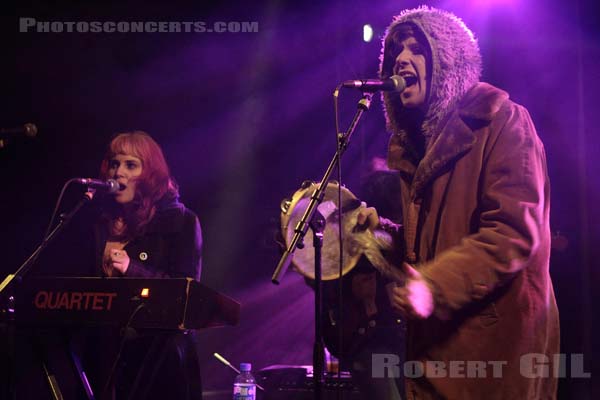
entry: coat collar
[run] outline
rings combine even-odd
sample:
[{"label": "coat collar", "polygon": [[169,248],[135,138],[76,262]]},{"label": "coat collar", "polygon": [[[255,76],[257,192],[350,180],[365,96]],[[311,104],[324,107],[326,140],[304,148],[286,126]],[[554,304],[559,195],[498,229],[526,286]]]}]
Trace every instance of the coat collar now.
[{"label": "coat collar", "polygon": [[[181,219],[185,212],[185,208],[182,203],[180,203],[177,197],[173,198],[165,197],[157,202],[155,214],[149,222],[144,231],[147,233],[152,232],[164,232],[169,233],[178,231],[180,229]],[[106,231],[106,220],[98,217],[95,226],[96,236],[105,240],[108,235]]]},{"label": "coat collar", "polygon": [[393,135],[390,139],[388,151],[388,166],[392,169],[396,169],[411,182],[411,198],[420,197],[428,184],[434,179],[442,174],[450,166],[451,162],[459,158],[469,151],[477,140],[476,131],[490,123],[504,101],[508,99],[507,93],[486,83],[478,83],[468,91],[458,104],[455,110],[449,113],[449,117],[441,125],[440,133],[435,140],[428,148],[423,159],[416,163],[410,155],[411,144],[407,142],[399,135]]},{"label": "coat collar", "polygon": [[185,206],[176,199],[158,203],[156,213],[146,228],[146,232],[161,232],[170,233],[178,231],[181,227],[181,217],[184,215]]}]

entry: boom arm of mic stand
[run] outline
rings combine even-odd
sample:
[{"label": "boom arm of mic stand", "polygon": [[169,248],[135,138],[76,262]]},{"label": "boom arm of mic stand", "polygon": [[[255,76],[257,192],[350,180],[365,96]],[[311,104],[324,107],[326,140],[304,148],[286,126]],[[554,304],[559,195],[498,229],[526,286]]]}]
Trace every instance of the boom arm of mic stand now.
[{"label": "boom arm of mic stand", "polygon": [[351,137],[354,132],[363,113],[369,109],[373,93],[365,92],[359,101],[357,107],[358,108],[347,132],[343,134],[339,134],[338,141],[338,148],[317,188],[311,196],[310,201],[301,219],[296,226],[294,230],[295,233],[288,247],[284,252],[273,274],[271,279],[274,284],[279,284],[281,279],[291,264],[295,250],[298,246],[302,246],[303,240],[309,227],[309,224],[313,217],[318,206],[322,201],[325,190],[335,167],[348,146]]},{"label": "boom arm of mic stand", "polygon": [[34,252],[30,256],[19,268],[14,274],[9,274],[0,285],[0,294],[7,287],[9,286],[10,282],[14,280],[18,283],[28,272],[38,257],[56,235],[62,231],[66,225],[82,206],[93,199],[87,192],[73,210],[61,218],[60,222],[48,236],[44,238],[42,242]]}]

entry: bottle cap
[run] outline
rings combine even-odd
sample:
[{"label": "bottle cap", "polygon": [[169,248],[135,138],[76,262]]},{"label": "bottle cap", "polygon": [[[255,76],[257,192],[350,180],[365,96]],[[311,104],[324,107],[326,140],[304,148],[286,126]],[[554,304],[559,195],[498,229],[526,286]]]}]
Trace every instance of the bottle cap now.
[{"label": "bottle cap", "polygon": [[251,371],[251,363],[241,363],[240,366],[240,371],[244,372],[248,372]]}]

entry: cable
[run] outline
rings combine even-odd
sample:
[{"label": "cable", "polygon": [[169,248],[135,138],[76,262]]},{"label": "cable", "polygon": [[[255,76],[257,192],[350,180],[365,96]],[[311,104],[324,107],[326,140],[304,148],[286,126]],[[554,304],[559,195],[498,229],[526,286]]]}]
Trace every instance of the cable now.
[{"label": "cable", "polygon": [[[120,343],[118,352],[114,362],[112,366],[106,382],[103,388],[101,398],[105,398],[106,393],[113,379],[114,374],[122,353],[125,343],[127,339],[127,335],[123,333],[123,337]],[[145,303],[140,303],[132,313],[128,320],[127,324],[125,325],[124,332],[126,333],[131,326],[134,318],[141,309],[145,307]]]},{"label": "cable", "polygon": [[58,198],[53,212],[46,230],[43,237],[44,239],[47,238],[52,228],[52,226],[58,212],[59,207],[62,201],[62,199],[67,188],[71,183],[75,182],[75,179],[69,179],[63,186],[60,193]]},{"label": "cable", "polygon": [[344,83],[340,83],[336,88],[333,93],[334,103],[334,111],[335,125],[336,141],[339,136],[340,133],[339,128],[339,120],[338,101],[339,93]]},{"label": "cable", "polygon": [[[343,266],[343,253],[342,204],[342,187],[341,144],[342,146],[341,138],[345,135],[339,129],[339,114],[338,101],[339,91],[342,86],[340,83],[334,92],[334,107],[336,138],[336,153],[338,172],[338,224],[339,246],[339,255],[338,292],[338,350],[338,360],[337,377],[339,381],[341,376],[343,349],[343,284],[342,280]],[[338,399],[341,395],[341,391],[338,387]]]}]

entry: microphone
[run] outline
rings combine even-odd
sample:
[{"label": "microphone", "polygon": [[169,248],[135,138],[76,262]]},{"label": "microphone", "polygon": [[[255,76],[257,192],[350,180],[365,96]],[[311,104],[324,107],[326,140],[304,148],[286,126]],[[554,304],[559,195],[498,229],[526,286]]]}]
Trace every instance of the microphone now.
[{"label": "microphone", "polygon": [[27,123],[21,126],[12,128],[0,128],[0,139],[5,139],[10,137],[21,136],[31,137],[32,138],[36,136],[38,131],[36,125],[31,123]]},{"label": "microphone", "polygon": [[109,179],[105,181],[97,179],[87,178],[74,178],[74,181],[80,184],[88,186],[88,188],[103,190],[106,190],[109,194],[118,192],[119,190],[124,189],[124,186],[120,184],[114,179]]},{"label": "microphone", "polygon": [[405,90],[407,84],[404,78],[398,75],[394,75],[389,78],[385,79],[377,79],[355,80],[350,80],[346,81],[341,85],[345,88],[356,88],[361,90],[364,92],[387,91],[392,91],[401,92]]}]

